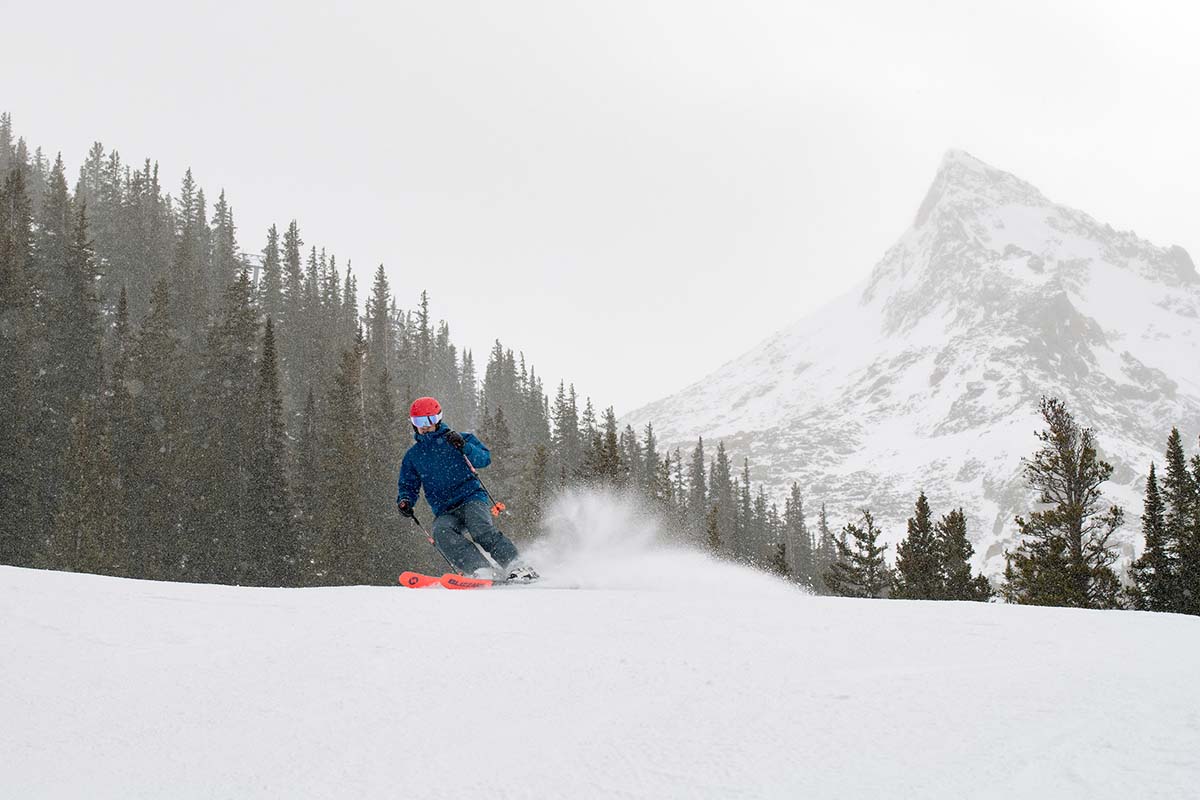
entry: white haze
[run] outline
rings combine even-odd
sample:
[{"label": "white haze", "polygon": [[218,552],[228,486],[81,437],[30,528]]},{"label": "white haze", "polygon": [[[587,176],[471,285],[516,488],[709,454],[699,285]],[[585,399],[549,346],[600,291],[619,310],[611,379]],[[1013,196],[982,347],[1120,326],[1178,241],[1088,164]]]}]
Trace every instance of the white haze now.
[{"label": "white haze", "polygon": [[1001,4],[937,2],[584,3],[540,1],[315,5],[277,2],[231,4],[113,1],[57,4],[8,3],[4,10],[0,105],[30,141],[65,155],[73,179],[92,140],[119,147],[127,163],[155,157],[172,192],[189,164],[213,201],[223,187],[232,199],[244,250],[260,251],[268,225],[299,218],[305,240],[355,262],[362,298],[375,266],[385,262],[403,308],[428,287],[435,315],[450,320],[456,342],[484,357],[495,336],[523,350],[549,382],[565,376],[598,401],[625,412],[690,383],[860,281],[912,218],[924,187],[946,148],[962,148],[1033,181],[1050,196],[1157,242],[1200,251],[1195,214],[1200,202],[1200,106],[1194,99],[1200,56],[1193,37],[1200,19],[1194,4],[1018,0]]}]

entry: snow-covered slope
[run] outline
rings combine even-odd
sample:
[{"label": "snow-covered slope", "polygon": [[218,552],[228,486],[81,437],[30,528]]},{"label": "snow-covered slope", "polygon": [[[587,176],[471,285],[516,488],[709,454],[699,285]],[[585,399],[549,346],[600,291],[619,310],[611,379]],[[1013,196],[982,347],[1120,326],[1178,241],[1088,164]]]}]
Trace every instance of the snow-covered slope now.
[{"label": "snow-covered slope", "polygon": [[[816,598],[757,573],[656,546],[645,524],[613,514],[610,500],[568,501],[552,524],[558,544],[539,556],[563,584],[468,593],[379,587],[272,590],[156,583],[0,568],[0,796],[14,798],[271,797],[976,798],[1177,798],[1191,795],[1200,777],[1200,620],[1176,616],[990,605]],[[586,540],[585,556],[553,561]]]},{"label": "snow-covered slope", "polygon": [[1200,278],[1188,254],[1178,246],[1164,249],[1050,201],[1032,186],[959,150],[948,152],[911,226],[857,289],[686,389],[628,415],[635,427],[652,420],[662,442],[690,448],[698,435],[724,442],[738,463],[749,456],[753,476],[780,496],[793,479],[801,483],[810,507],[826,502],[838,526],[864,506],[876,512],[890,541],[900,539],[918,489],[925,489],[937,514],[964,506],[980,565],[993,574],[1003,569],[1003,549],[1014,543],[1013,515],[1028,508],[1030,497],[1019,475],[1020,460],[1036,448],[1037,402],[1042,394],[1061,396],[1080,422],[1096,428],[1104,455],[1116,469],[1109,496],[1126,507],[1131,518],[1119,540],[1128,554],[1135,536],[1142,484],[1151,458],[1160,460],[1171,425],[1177,425],[1193,445],[1200,430]]}]

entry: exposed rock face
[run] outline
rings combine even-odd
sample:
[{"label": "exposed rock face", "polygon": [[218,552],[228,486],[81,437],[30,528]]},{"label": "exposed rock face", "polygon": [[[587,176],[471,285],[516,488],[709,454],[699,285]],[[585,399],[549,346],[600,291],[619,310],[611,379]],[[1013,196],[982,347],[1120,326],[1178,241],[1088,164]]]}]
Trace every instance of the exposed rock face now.
[{"label": "exposed rock face", "polygon": [[938,515],[961,505],[967,514],[980,568],[993,575],[1003,570],[1003,550],[1015,545],[1014,515],[1029,510],[1033,498],[1021,479],[1020,460],[1036,449],[1037,403],[1042,394],[1062,397],[1080,422],[1096,429],[1103,455],[1116,468],[1106,496],[1126,508],[1128,520],[1118,539],[1128,557],[1138,543],[1142,482],[1151,460],[1160,460],[1171,425],[1178,425],[1192,449],[1200,432],[1200,279],[1190,256],[1181,247],[1161,248],[1046,199],[1036,188],[959,150],[946,155],[911,227],[885,255],[862,286],[692,386],[628,415],[635,427],[651,419],[663,443],[690,448],[698,435],[724,442],[735,458],[750,457],[753,476],[780,497],[793,479],[799,481],[811,511],[824,502],[839,525],[861,508],[872,508],[891,542],[900,540],[918,490],[924,489]]}]

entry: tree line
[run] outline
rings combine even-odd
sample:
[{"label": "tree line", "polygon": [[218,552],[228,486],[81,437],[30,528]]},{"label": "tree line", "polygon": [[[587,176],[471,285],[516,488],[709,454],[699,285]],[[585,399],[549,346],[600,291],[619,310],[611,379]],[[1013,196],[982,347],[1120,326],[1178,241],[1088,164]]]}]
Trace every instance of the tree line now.
[{"label": "tree line", "polygon": [[[1021,540],[1015,550],[1006,553],[1006,567],[998,594],[1010,603],[1101,609],[1126,608],[1200,615],[1200,453],[1187,460],[1178,427],[1168,435],[1165,458],[1166,472],[1160,487],[1155,463],[1151,463],[1146,480],[1142,518],[1143,550],[1123,580],[1114,567],[1119,555],[1110,538],[1124,522],[1124,509],[1104,502],[1102,485],[1112,477],[1113,467],[1099,457],[1095,431],[1080,425],[1059,398],[1043,398],[1038,407],[1045,427],[1036,434],[1041,446],[1022,463],[1025,478],[1041,507],[1014,519]],[[972,554],[961,509],[946,515],[933,527],[927,500],[921,493],[905,539],[898,545],[895,569],[888,567],[870,511],[864,512],[862,524],[847,525],[838,544],[839,556],[825,578],[834,593],[862,597],[986,600],[994,593],[984,575],[971,576],[967,562]]]},{"label": "tree line", "polygon": [[834,547],[823,518],[817,539],[808,532],[798,486],[781,510],[750,483],[748,462],[737,477],[722,444],[709,460],[700,441],[686,470],[681,452],[660,453],[651,424],[640,436],[561,381],[552,404],[540,377],[522,355],[496,341],[479,375],[472,351],[455,348],[447,323],[432,321],[426,294],[409,310],[399,308],[381,264],[360,311],[359,288],[349,262],[304,241],[298,222],[268,228],[261,253],[247,257],[240,244],[232,206],[222,191],[212,206],[188,169],[175,196],[164,192],[155,163],[125,164],[118,153],[93,145],[71,190],[61,155],[52,162],[13,136],[10,116],[0,115],[0,331],[0,563],[157,579],[272,585],[393,582],[400,567],[439,567],[432,551],[395,517],[395,472],[411,431],[404,411],[413,396],[436,395],[455,427],[477,430],[496,456],[484,479],[511,509],[505,524],[519,539],[537,531],[543,507],[555,493],[571,486],[598,485],[629,491],[687,536],[725,555],[778,570],[814,586]]}]

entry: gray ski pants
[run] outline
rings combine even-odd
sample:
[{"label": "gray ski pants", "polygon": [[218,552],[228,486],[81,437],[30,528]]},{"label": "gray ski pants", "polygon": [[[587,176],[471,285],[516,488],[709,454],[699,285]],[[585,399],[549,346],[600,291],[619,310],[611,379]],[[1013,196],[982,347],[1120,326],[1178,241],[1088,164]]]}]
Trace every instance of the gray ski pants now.
[{"label": "gray ski pants", "polygon": [[501,567],[506,567],[517,558],[518,552],[514,544],[494,526],[488,504],[478,500],[471,500],[436,517],[433,526],[432,535],[438,547],[450,562],[464,574],[470,574],[475,570],[489,565],[472,543],[462,534],[469,532],[474,542],[491,555]]}]

